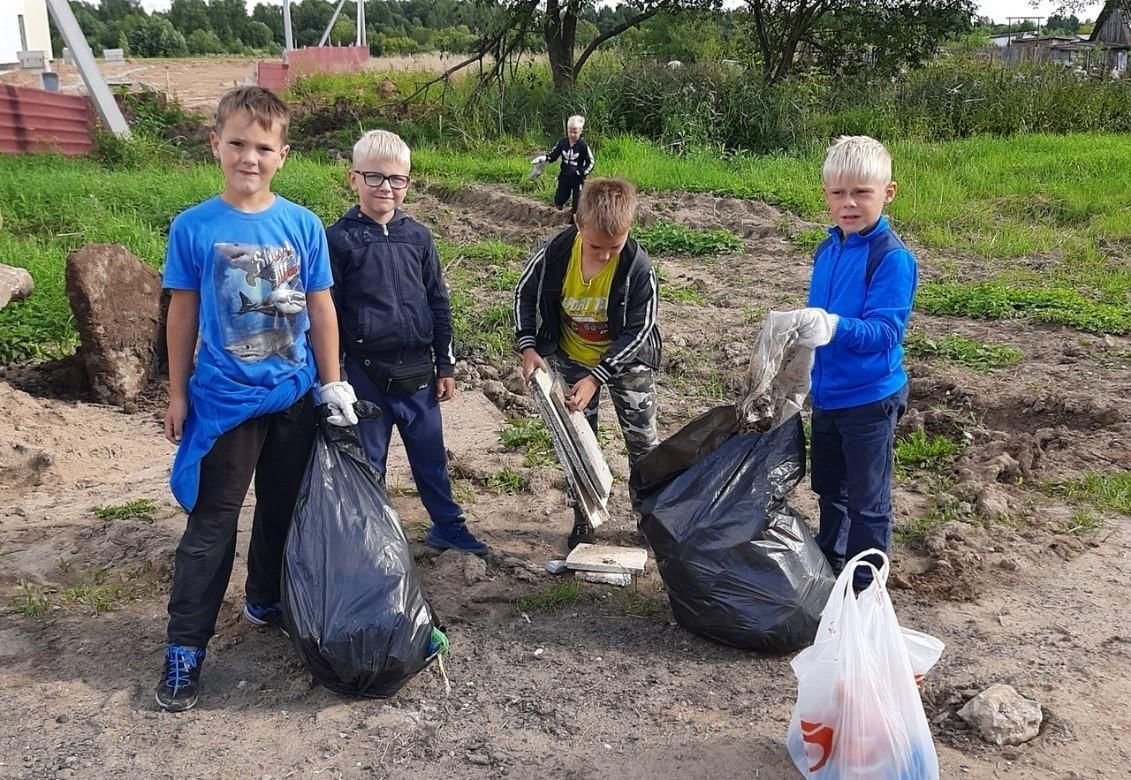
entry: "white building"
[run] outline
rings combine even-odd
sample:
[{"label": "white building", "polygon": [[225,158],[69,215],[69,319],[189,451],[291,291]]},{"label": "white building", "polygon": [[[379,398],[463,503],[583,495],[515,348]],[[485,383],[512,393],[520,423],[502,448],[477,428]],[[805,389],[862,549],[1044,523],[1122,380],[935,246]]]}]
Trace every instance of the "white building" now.
[{"label": "white building", "polygon": [[17,51],[43,51],[48,59],[53,58],[47,8],[45,0],[0,0],[0,66],[13,65],[18,62]]}]

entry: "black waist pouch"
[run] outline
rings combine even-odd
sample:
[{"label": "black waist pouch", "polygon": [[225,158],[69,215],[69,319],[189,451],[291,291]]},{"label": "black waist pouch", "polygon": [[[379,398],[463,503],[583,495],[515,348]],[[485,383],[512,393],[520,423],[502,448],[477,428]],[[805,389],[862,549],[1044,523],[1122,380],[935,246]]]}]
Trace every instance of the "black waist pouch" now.
[{"label": "black waist pouch", "polygon": [[354,354],[353,358],[361,367],[378,390],[388,395],[409,395],[430,387],[435,379],[435,366],[430,352],[398,363],[381,362],[374,357]]}]

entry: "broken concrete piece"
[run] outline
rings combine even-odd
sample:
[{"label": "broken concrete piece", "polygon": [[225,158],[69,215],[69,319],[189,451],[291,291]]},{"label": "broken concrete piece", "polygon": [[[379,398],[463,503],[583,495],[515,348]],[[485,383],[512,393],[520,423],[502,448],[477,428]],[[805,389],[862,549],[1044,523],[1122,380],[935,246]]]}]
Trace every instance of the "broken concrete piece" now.
[{"label": "broken concrete piece", "polygon": [[1019,745],[1038,736],[1042,719],[1042,711],[1039,703],[1021,696],[1011,686],[999,683],[992,686],[968,701],[957,713],[964,721],[971,725],[983,740],[996,745]]},{"label": "broken concrete piece", "polygon": [[66,267],[66,292],[81,340],[81,356],[95,397],[101,402],[121,406],[131,405],[147,385],[154,366],[154,352],[160,329],[161,276],[122,246],[116,244],[86,245],[68,256]]},{"label": "broken concrete piece", "polygon": [[566,560],[566,566],[575,571],[624,574],[639,573],[644,570],[648,552],[642,548],[632,548],[585,544],[580,544],[570,552]]},{"label": "broken concrete piece", "polygon": [[0,309],[4,308],[9,302],[22,300],[31,294],[34,288],[34,282],[29,272],[21,268],[0,264]]},{"label": "broken concrete piece", "polygon": [[632,575],[628,573],[596,572],[585,571],[574,571],[575,578],[594,583],[612,585],[624,587],[631,585],[632,579]]}]

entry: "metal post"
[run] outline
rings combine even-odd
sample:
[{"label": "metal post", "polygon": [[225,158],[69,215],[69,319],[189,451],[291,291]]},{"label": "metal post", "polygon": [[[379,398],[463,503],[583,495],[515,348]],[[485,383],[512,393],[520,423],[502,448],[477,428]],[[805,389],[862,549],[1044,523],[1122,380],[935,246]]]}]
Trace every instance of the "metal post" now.
[{"label": "metal post", "polygon": [[337,20],[346,0],[339,0],[338,4],[318,44],[319,48],[320,47],[325,45],[331,33],[333,27]]},{"label": "metal post", "polygon": [[290,0],[283,0],[284,43],[284,52],[289,51],[294,49],[294,45],[290,9]]},{"label": "metal post", "polygon": [[86,39],[80,28],[67,0],[46,0],[47,7],[66,44],[70,51],[90,96],[103,122],[110,131],[121,137],[129,137],[130,133],[129,127],[95,61],[94,56]]},{"label": "metal post", "polygon": [[367,46],[366,20],[365,17],[365,0],[357,0],[357,31],[356,46]]}]

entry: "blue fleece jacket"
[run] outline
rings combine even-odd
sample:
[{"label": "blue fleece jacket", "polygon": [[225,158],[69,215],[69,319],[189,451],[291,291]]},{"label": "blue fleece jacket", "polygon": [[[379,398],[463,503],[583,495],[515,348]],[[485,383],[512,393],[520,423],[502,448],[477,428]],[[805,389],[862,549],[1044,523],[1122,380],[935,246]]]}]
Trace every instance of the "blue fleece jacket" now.
[{"label": "blue fleece jacket", "polygon": [[840,317],[832,342],[816,350],[811,379],[811,392],[814,407],[832,410],[858,406],[881,400],[902,388],[908,380],[903,365],[903,340],[918,281],[918,271],[915,258],[890,227],[886,217],[882,216],[875,226],[866,231],[844,237],[835,226],[816,251],[808,301],[808,306],[821,308]]}]

